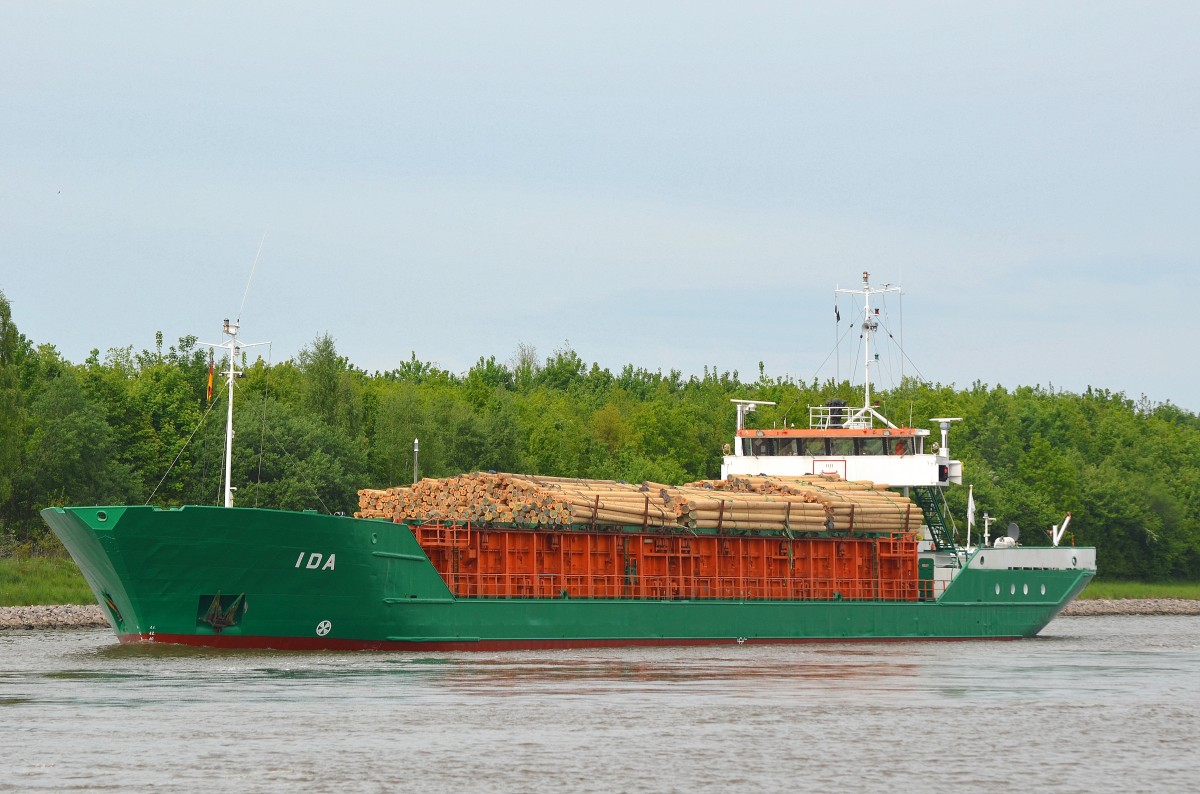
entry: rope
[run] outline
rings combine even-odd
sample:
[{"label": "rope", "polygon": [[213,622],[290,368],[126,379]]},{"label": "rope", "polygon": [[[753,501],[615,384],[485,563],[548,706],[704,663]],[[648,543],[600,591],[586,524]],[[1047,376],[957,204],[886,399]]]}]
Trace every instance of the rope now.
[{"label": "rope", "polygon": [[268,343],[268,363],[264,382],[262,420],[260,432],[260,444],[257,477],[255,484],[255,507],[258,507],[259,492],[261,484],[263,460],[264,455],[267,408],[269,397],[269,377],[271,370],[271,363],[273,352],[273,345]]},{"label": "rope", "polygon": [[331,514],[332,512],[322,500],[316,486],[303,475],[303,471],[298,460],[285,448],[281,440],[268,427],[268,431],[271,433],[273,439],[279,446],[280,451],[290,459],[295,464],[297,473],[300,473],[302,481],[311,489],[319,502],[326,513]]},{"label": "rope", "polygon": [[201,427],[209,414],[215,406],[218,401],[214,400],[209,406],[192,432],[182,445],[174,459],[147,499],[144,504],[148,505],[174,467],[177,463],[183,452]]},{"label": "rope", "polygon": [[917,373],[917,377],[920,382],[925,383],[929,382],[923,375],[915,363],[908,356],[900,342],[896,340],[886,325],[883,326],[888,337],[896,346],[903,360],[907,361]]},{"label": "rope", "polygon": [[[852,320],[848,322],[847,329],[836,339],[834,348],[828,353],[826,357],[817,368],[812,379],[816,380],[821,370],[829,360],[835,353],[839,353],[841,344],[855,326],[855,322]],[[835,380],[838,376],[835,372]],[[839,367],[840,365],[840,354],[839,356]]]}]

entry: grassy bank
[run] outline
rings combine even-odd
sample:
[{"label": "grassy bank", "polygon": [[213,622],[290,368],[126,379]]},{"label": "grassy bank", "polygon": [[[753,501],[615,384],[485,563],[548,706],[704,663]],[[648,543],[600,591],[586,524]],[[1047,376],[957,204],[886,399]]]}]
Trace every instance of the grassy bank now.
[{"label": "grassy bank", "polygon": [[1173,599],[1200,600],[1200,582],[1178,582],[1152,583],[1125,581],[1093,581],[1080,596],[1081,599]]},{"label": "grassy bank", "polygon": [[0,607],[7,606],[49,605],[62,604],[90,604],[95,602],[95,598],[75,563],[69,558],[36,557],[0,558]]}]

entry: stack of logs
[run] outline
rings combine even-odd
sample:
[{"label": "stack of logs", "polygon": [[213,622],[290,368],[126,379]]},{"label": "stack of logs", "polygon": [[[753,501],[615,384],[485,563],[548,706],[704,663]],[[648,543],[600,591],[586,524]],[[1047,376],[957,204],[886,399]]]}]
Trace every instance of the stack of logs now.
[{"label": "stack of logs", "polygon": [[629,484],[624,482],[481,472],[440,479],[424,479],[411,487],[359,490],[360,510],[355,516],[417,522],[470,522],[475,524],[530,527],[593,528],[598,525],[639,526],[646,530],[667,531],[705,530],[842,531],[885,533],[915,531],[923,519],[919,509],[908,498],[866,481],[850,482],[829,474],[800,477],[732,477],[727,480],[697,481],[680,487],[654,483]]}]

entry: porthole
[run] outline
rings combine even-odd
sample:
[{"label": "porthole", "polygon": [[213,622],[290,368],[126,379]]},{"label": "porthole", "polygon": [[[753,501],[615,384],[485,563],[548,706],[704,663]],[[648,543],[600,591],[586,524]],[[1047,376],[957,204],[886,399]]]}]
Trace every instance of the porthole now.
[{"label": "porthole", "polygon": [[1043,583],[1040,588],[1040,592],[1042,596],[1046,594],[1046,587],[1044,583]]},{"label": "porthole", "polygon": [[1023,595],[1028,595],[1029,591],[1029,589],[1028,584],[1024,584],[1023,587]]},{"label": "porthole", "polygon": [[999,583],[998,582],[995,586],[995,595],[999,595],[1001,591],[1001,587]]},{"label": "porthole", "polygon": [[1015,595],[1016,589],[1016,588],[1015,584],[1010,584],[1010,595]]},{"label": "porthole", "polygon": [[104,523],[107,519],[107,514],[103,511],[99,511],[96,515],[97,520]]}]

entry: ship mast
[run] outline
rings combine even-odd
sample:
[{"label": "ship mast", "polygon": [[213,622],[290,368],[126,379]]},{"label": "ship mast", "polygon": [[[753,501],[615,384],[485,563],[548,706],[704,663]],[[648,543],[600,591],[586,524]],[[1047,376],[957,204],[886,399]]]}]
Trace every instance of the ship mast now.
[{"label": "ship mast", "polygon": [[244,349],[268,343],[243,344],[238,339],[239,323],[224,319],[223,334],[229,338],[221,344],[211,343],[200,343],[215,349],[227,350],[228,370],[221,373],[226,379],[227,387],[227,419],[224,458],[224,507],[233,507],[233,495],[236,490],[231,481],[232,467],[233,413],[234,379],[244,375],[244,370],[238,370],[238,362]]},{"label": "ship mast", "polygon": [[871,295],[891,292],[900,293],[901,287],[888,285],[878,288],[871,288],[869,281],[869,272],[865,271],[862,274],[862,290],[836,289],[836,294],[863,295],[864,305],[864,316],[861,327],[864,349],[864,402],[862,408],[855,410],[847,419],[844,426],[863,426],[868,427],[872,426],[872,417],[879,419],[885,426],[895,428],[893,423],[873,408],[871,402],[871,338],[878,328],[878,309],[871,310]]},{"label": "ship mast", "polygon": [[238,373],[236,364],[238,359],[239,347],[237,337],[239,325],[225,318],[223,333],[229,337],[227,344],[229,349],[229,366],[227,372],[222,374],[227,375],[227,420],[224,462],[224,507],[233,507],[233,493],[234,489],[231,483],[233,424],[233,398],[234,380]]}]

